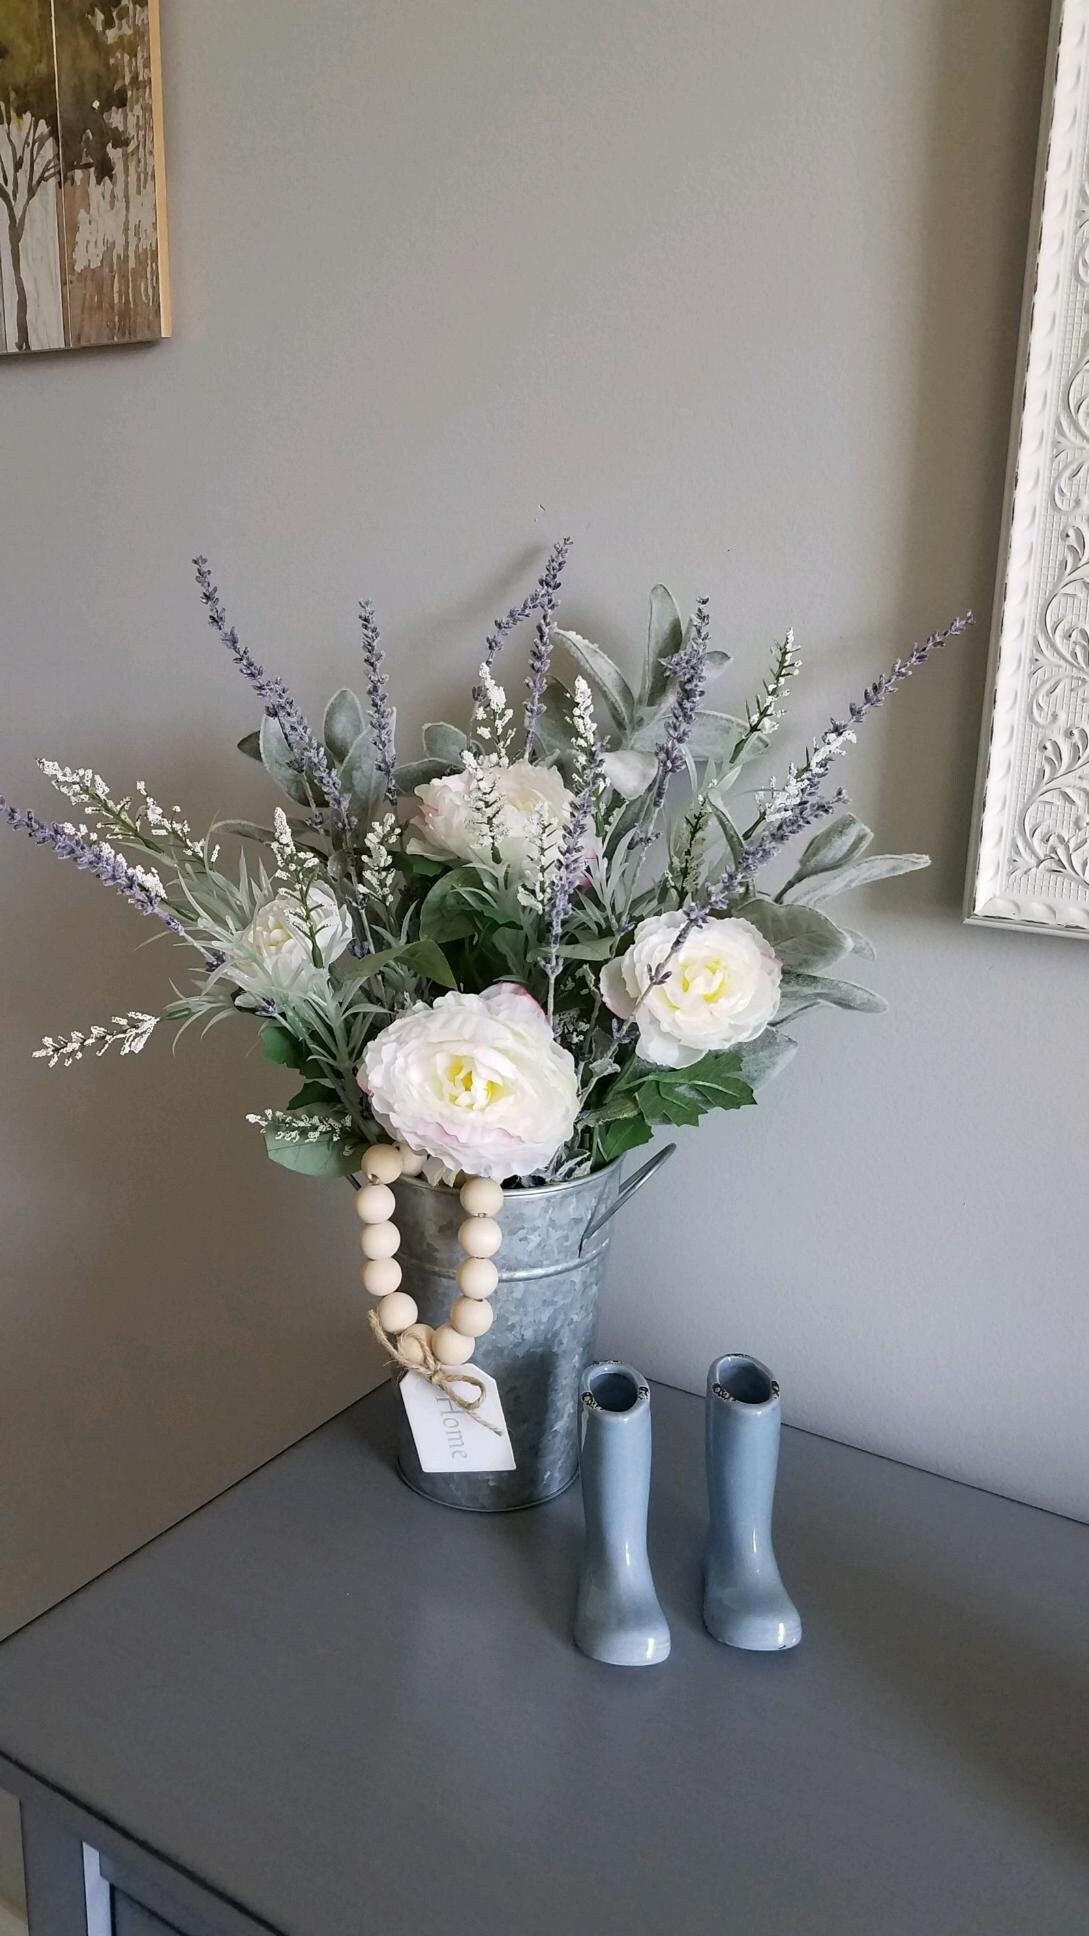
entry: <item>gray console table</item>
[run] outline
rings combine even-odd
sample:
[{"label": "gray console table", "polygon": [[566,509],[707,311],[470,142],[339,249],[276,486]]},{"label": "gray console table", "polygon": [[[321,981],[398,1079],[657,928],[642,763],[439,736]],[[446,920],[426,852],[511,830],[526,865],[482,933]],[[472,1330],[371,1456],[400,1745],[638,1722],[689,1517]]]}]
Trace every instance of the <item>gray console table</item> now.
[{"label": "gray console table", "polygon": [[606,1668],[579,1657],[568,1640],[581,1519],[577,1492],[541,1510],[499,1519],[460,1516],[420,1500],[392,1472],[393,1396],[388,1388],[353,1407],[0,1646],[0,1782],[21,1797],[32,1936],[402,1936],[734,1936],[1085,1936],[1089,1928],[1089,1528],[797,1432],[785,1432],[778,1526],[781,1562],[806,1620],[802,1647],[786,1657],[744,1656],[715,1645],[699,1625],[703,1405],[666,1388],[655,1391],[654,1564],[674,1635],[671,1661],[641,1672]]}]

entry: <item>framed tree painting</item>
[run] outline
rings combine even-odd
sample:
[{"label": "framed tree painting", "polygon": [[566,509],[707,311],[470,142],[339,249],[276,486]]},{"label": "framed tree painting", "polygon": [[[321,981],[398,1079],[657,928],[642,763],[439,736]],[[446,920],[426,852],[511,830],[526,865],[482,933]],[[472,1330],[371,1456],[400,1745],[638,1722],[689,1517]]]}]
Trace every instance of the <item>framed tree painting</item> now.
[{"label": "framed tree painting", "polygon": [[1053,7],[1004,517],[966,912],[972,922],[1089,936],[1089,0],[1053,0]]},{"label": "framed tree painting", "polygon": [[13,353],[152,340],[169,334],[158,0],[0,0],[0,352]]}]

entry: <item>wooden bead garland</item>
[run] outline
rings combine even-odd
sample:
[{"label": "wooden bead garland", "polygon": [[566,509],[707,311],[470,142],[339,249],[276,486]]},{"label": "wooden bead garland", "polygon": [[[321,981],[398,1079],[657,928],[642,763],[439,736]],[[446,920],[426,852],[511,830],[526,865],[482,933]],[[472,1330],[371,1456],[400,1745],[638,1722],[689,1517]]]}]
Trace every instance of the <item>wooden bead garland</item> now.
[{"label": "wooden bead garland", "polygon": [[[459,1293],[446,1322],[433,1329],[420,1321],[416,1301],[400,1288],[402,1273],[396,1255],[401,1238],[392,1217],[397,1204],[390,1185],[400,1176],[420,1174],[425,1158],[401,1146],[376,1144],[365,1153],[362,1166],[367,1181],[357,1190],[356,1207],[361,1223],[360,1242],[365,1258],[361,1273],[364,1288],[380,1300],[370,1321],[391,1357],[403,1370],[417,1369],[444,1389],[465,1410],[476,1411],[486,1392],[477,1374],[459,1372],[473,1357],[476,1340],[490,1329],[495,1315],[488,1301],[498,1285],[498,1269],[492,1260],[503,1240],[496,1216],[504,1202],[501,1185],[489,1178],[470,1176],[463,1182],[458,1196],[466,1215],[457,1234],[464,1257],[455,1274]],[[451,1387],[459,1375],[478,1388],[477,1397],[468,1400]]]}]

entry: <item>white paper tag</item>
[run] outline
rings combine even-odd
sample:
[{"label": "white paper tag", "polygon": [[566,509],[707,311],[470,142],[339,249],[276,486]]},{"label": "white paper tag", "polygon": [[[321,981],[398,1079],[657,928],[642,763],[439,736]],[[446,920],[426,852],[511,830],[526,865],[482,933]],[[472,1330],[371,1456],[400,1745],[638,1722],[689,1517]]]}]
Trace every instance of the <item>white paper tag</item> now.
[{"label": "white paper tag", "polygon": [[[422,1470],[429,1473],[515,1471],[516,1462],[494,1378],[473,1366],[474,1376],[482,1381],[487,1389],[480,1407],[472,1413],[463,1409],[445,1392],[416,1371],[408,1371],[399,1385]],[[464,1388],[467,1398],[475,1395],[476,1387],[467,1383]],[[482,1418],[499,1430],[489,1430]]]}]

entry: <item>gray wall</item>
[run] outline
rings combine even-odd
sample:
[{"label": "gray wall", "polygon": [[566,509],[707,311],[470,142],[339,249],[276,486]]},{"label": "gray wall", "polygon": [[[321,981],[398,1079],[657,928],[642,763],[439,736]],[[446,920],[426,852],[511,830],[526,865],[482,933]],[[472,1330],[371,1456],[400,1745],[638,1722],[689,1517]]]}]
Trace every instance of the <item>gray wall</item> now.
[{"label": "gray wall", "polygon": [[[795,1422],[1084,1517],[1086,1338],[1081,1284],[1087,951],[1074,940],[965,931],[959,915],[1046,29],[1046,0],[568,0],[442,6],[437,0],[191,0],[163,10],[176,334],[169,346],[0,364],[4,497],[4,791],[49,808],[33,755],[92,761],[120,785],[141,775],[200,814],[261,807],[261,779],[231,752],[253,709],[201,622],[187,559],[210,551],[245,635],[315,706],[354,665],[353,601],[369,592],[386,621],[406,723],[457,703],[487,620],[524,582],[549,538],[575,534],[567,617],[635,664],[649,584],[663,576],[688,600],[707,587],[743,693],[760,673],[769,639],[794,621],[806,660],[796,719],[817,725],[907,640],[971,602],[980,631],[869,725],[849,774],[854,803],[890,846],[929,848],[932,871],[859,898],[851,916],[875,936],[888,1018],[806,1017],[804,1055],[758,1112],[708,1124],[620,1229],[604,1343],[693,1388],[714,1350],[747,1347],[774,1364]],[[374,1374],[362,1340],[348,1192],[273,1172],[241,1118],[271,1087],[240,1033],[50,1075],[28,1057],[41,1033],[159,1001],[169,958],[103,890],[6,837],[4,950],[3,1625],[14,1626],[353,1396]]]}]

